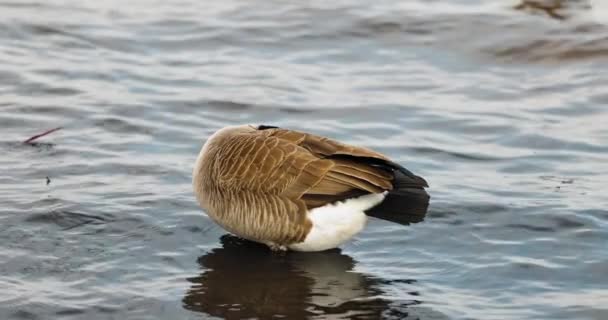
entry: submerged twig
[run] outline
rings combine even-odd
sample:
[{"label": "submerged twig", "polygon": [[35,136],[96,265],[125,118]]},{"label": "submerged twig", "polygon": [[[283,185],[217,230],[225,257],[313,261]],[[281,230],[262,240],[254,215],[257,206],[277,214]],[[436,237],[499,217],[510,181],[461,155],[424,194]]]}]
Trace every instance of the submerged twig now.
[{"label": "submerged twig", "polygon": [[36,135],[35,135],[24,141],[22,142],[25,144],[30,144],[35,140],[42,137],[59,130],[63,128],[61,127],[57,127],[52,129],[51,129],[44,132],[40,134]]},{"label": "submerged twig", "polygon": [[558,12],[558,10],[564,9],[564,5],[563,5],[561,0],[548,1],[528,0],[523,0],[521,3],[514,7],[517,10],[524,10],[528,9],[533,11],[535,10],[544,11],[548,15],[553,18],[559,20],[565,20],[566,18],[565,16]]}]

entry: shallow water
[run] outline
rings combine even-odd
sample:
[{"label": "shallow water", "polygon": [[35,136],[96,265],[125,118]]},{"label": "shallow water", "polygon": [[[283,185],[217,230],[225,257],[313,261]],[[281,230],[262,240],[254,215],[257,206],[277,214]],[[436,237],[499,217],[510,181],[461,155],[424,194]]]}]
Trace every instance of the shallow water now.
[{"label": "shallow water", "polygon": [[[49,1],[42,2],[0,1],[0,194],[0,319],[175,319],[240,318],[335,319],[608,319],[608,195],[608,114],[608,27],[592,21],[587,8],[570,9],[567,20],[555,20],[542,13],[516,11],[511,4],[487,0],[379,2],[355,1],[324,2],[230,1],[213,4],[191,1]],[[263,248],[228,237],[200,211],[191,192],[191,167],[202,143],[217,128],[236,123],[263,123],[315,132],[382,151],[429,181],[432,200],[426,221],[407,227],[372,219],[357,239],[338,250],[323,253],[274,255]],[[29,145],[21,143],[30,136],[59,125],[64,128]]]}]

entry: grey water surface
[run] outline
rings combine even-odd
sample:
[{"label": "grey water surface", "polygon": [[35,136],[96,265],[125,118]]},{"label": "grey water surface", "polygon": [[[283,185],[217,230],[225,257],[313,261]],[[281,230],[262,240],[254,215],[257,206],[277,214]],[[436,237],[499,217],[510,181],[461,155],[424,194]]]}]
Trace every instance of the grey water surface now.
[{"label": "grey water surface", "polygon": [[[515,2],[486,0],[434,1],[248,1],[58,0],[38,1],[0,0],[0,319],[499,319],[608,319],[608,27],[589,18],[588,7],[570,9],[567,19],[558,20],[540,12],[514,10]],[[371,218],[366,229],[342,249],[319,253],[275,255],[262,247],[226,235],[198,208],[191,190],[191,169],[200,148],[208,136],[223,125],[259,122],[312,132],[381,151],[429,181],[432,198],[426,221],[406,227]],[[60,125],[63,129],[28,144],[21,143],[29,137]]]}]

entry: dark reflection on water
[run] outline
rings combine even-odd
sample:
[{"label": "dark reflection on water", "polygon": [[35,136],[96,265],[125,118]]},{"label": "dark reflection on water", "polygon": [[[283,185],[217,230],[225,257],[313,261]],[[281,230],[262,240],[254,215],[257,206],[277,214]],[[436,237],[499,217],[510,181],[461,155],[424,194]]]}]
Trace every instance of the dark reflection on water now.
[{"label": "dark reflection on water", "polygon": [[[388,318],[403,319],[409,316],[407,307],[420,303],[415,298],[419,292],[409,292],[413,300],[396,302],[383,299],[381,286],[383,281],[352,270],[356,263],[350,256],[343,254],[339,249],[313,253],[304,253],[290,252],[281,254],[273,253],[265,246],[227,235],[221,237],[222,246],[199,258],[198,262],[205,271],[199,276],[188,279],[192,284],[183,300],[185,308],[226,319],[272,318],[305,319],[317,316],[330,317],[334,315],[357,319],[369,319]],[[411,284],[416,280],[402,280]]]}]

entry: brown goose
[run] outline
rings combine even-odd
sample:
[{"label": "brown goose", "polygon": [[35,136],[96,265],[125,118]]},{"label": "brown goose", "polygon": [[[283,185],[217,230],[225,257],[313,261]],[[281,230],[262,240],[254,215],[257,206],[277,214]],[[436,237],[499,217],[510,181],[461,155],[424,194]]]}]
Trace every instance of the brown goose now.
[{"label": "brown goose", "polygon": [[193,186],[196,197],[200,205],[214,221],[231,233],[246,239],[266,244],[274,250],[319,251],[337,247],[351,238],[364,227],[368,215],[403,224],[421,221],[426,213],[429,197],[424,188],[428,186],[426,181],[383,155],[368,149],[345,144],[321,136],[270,126],[241,125],[223,128],[212,135],[202,147],[193,171]]}]

